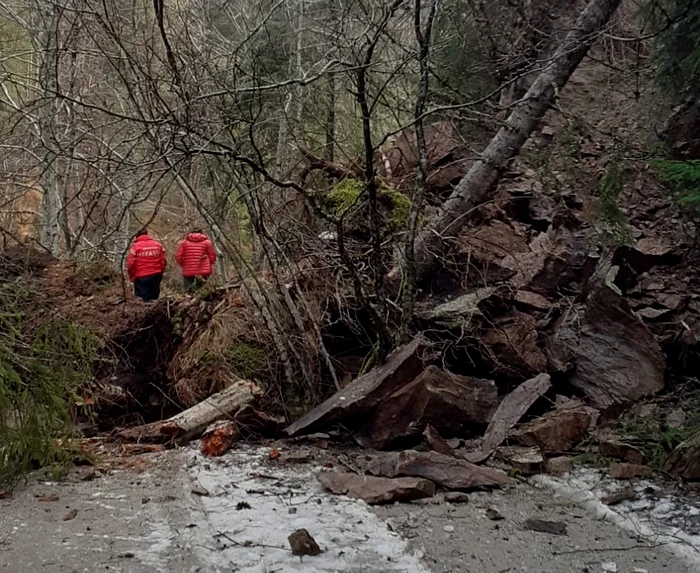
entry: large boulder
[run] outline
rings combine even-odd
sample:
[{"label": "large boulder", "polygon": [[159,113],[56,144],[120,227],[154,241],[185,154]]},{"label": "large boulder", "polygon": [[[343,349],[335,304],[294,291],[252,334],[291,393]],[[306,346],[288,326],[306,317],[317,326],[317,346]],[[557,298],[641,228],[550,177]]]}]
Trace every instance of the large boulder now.
[{"label": "large boulder", "polygon": [[384,363],[358,378],[285,429],[289,436],[314,432],[345,420],[358,425],[384,400],[400,388],[414,379],[424,369],[423,356],[427,348],[423,340],[419,336],[410,343],[398,349],[391,354]]},{"label": "large boulder", "polygon": [[433,426],[441,435],[458,435],[469,433],[486,426],[498,404],[498,396],[497,389],[493,381],[456,375],[444,371],[434,366],[430,366],[411,382],[380,403],[369,426],[369,435],[371,444],[378,449],[384,448],[400,438],[419,434],[429,425]]},{"label": "large boulder", "polygon": [[572,305],[544,336],[549,372],[569,372],[569,383],[577,388],[589,404],[601,411],[603,415],[617,413],[636,401],[660,391],[664,386],[665,359],[657,339],[641,319],[632,310],[627,301],[611,283],[599,282],[590,287],[585,305]]}]

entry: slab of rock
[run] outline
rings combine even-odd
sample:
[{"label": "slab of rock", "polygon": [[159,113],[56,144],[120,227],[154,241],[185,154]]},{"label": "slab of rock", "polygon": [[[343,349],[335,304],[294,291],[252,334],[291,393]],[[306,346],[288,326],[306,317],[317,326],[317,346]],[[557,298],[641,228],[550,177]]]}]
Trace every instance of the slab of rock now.
[{"label": "slab of rock", "polygon": [[451,457],[458,457],[454,449],[440,435],[431,425],[427,425],[423,433],[425,444],[432,450],[444,455]]},{"label": "slab of rock", "polygon": [[589,294],[577,342],[570,349],[575,358],[576,368],[570,379],[570,383],[584,394],[590,404],[602,411],[620,409],[635,401],[660,391],[664,386],[665,359],[658,342],[648,328],[631,310],[626,299],[604,284],[593,288]]},{"label": "slab of rock", "polygon": [[538,333],[536,327],[536,319],[530,315],[516,311],[513,311],[493,322],[481,337],[481,343],[488,347],[488,351],[484,353],[484,357],[496,371],[522,377],[532,376],[547,369],[547,358],[538,344]]},{"label": "slab of rock", "polygon": [[650,477],[654,472],[648,467],[643,465],[627,463],[614,463],[610,465],[609,471],[612,478],[620,480],[627,480],[635,478],[643,478]]},{"label": "slab of rock", "polygon": [[489,457],[493,452],[505,439],[511,429],[535,402],[539,398],[547,392],[551,385],[550,375],[546,374],[541,374],[521,384],[503,399],[493,416],[485,434],[481,451],[467,454],[467,459],[474,463],[479,463]]},{"label": "slab of rock", "polygon": [[374,475],[392,478],[402,476],[421,477],[449,489],[466,490],[499,487],[512,484],[513,480],[500,471],[475,465],[463,460],[454,458],[435,452],[421,452],[410,450],[407,451],[387,453],[376,458],[369,464],[368,471]]},{"label": "slab of rock", "polygon": [[497,389],[493,381],[455,375],[444,371],[434,366],[430,366],[409,383],[381,402],[378,406],[368,428],[371,445],[380,450],[392,444],[395,440],[422,432],[429,423],[440,433],[451,435],[460,434],[477,426],[486,426],[498,404],[498,396]]},{"label": "slab of rock", "polygon": [[332,424],[342,421],[349,421],[352,425],[364,422],[368,413],[398,389],[410,382],[423,370],[423,355],[427,346],[419,336],[407,345],[398,349],[389,356],[384,364],[359,377],[347,386],[285,429],[285,433],[290,436],[323,430]]},{"label": "slab of rock", "polygon": [[535,446],[548,453],[558,453],[567,452],[581,441],[587,434],[591,420],[590,414],[583,409],[564,409],[552,411],[522,426],[510,433],[510,437],[527,446]]},{"label": "slab of rock", "polygon": [[545,471],[550,474],[555,475],[563,475],[572,472],[574,466],[572,457],[566,456],[559,456],[557,457],[550,458],[545,461]]},{"label": "slab of rock", "polygon": [[700,431],[696,434],[682,442],[671,452],[665,464],[664,471],[675,477],[679,477],[688,480],[696,480],[700,479]]},{"label": "slab of rock", "polygon": [[562,522],[551,521],[532,518],[524,521],[523,524],[524,528],[529,530],[546,533],[554,535],[567,535],[567,525]]},{"label": "slab of rock", "polygon": [[630,463],[640,465],[645,463],[644,454],[637,448],[614,438],[602,438],[599,442],[599,451],[600,455],[611,458],[620,459]]},{"label": "slab of rock", "polygon": [[294,555],[301,556],[316,556],[320,554],[321,550],[315,540],[306,529],[298,529],[288,536],[288,541]]},{"label": "slab of rock", "polygon": [[461,328],[475,319],[489,314],[489,310],[506,305],[513,298],[513,290],[508,287],[484,287],[463,295],[432,308],[420,310],[416,313],[418,319],[448,328]]},{"label": "slab of rock", "polygon": [[403,502],[431,497],[435,495],[435,485],[429,480],[411,477],[390,478],[361,475],[343,472],[333,471],[317,473],[317,478],[322,485],[334,493],[346,496],[355,499],[360,499],[371,505],[398,502]]},{"label": "slab of rock", "polygon": [[446,492],[444,496],[444,501],[448,503],[461,504],[468,503],[469,499],[468,494],[463,492],[455,491],[453,492]]},{"label": "slab of rock", "polygon": [[542,473],[544,464],[544,459],[540,450],[538,447],[528,447],[509,446],[497,448],[496,455],[517,470],[524,476],[529,476]]}]

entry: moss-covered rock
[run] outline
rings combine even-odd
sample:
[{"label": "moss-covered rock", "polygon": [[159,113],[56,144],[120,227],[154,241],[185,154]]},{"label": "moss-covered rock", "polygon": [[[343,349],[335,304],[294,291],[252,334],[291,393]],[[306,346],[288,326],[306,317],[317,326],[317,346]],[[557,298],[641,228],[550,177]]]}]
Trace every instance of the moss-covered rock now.
[{"label": "moss-covered rock", "polygon": [[[364,183],[355,179],[345,179],[337,184],[326,196],[326,204],[335,217],[339,217],[345,214],[351,219],[350,226],[361,227],[366,225],[366,205],[360,197],[364,190]],[[384,182],[380,182],[377,193],[383,229],[389,233],[395,233],[403,231],[406,227],[412,203],[409,198],[402,193],[387,186]],[[345,212],[357,206],[357,215]]]}]

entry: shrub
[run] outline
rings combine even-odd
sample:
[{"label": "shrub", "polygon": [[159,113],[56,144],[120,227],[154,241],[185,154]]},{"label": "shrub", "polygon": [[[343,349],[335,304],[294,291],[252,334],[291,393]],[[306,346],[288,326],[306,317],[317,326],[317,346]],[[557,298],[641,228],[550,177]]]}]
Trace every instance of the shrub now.
[{"label": "shrub", "polygon": [[26,311],[33,304],[35,295],[29,291],[23,278],[0,284],[0,488],[11,488],[25,473],[42,467],[53,474],[65,471],[75,459],[76,451],[71,449],[72,440],[75,436],[74,421],[79,389],[90,380],[97,353],[98,340],[94,335],[76,324],[50,314],[29,320]]}]

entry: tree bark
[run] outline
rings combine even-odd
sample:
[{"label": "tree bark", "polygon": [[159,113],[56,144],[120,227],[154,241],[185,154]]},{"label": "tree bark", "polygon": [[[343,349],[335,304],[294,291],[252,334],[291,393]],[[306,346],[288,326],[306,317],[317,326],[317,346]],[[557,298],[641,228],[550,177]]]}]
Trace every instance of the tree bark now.
[{"label": "tree bark", "polygon": [[548,67],[542,71],[520,102],[516,104],[506,123],[493,138],[476,163],[459,183],[442,208],[440,213],[422,236],[416,247],[416,262],[419,280],[424,280],[433,269],[447,237],[457,235],[468,221],[468,216],[474,208],[486,200],[497,184],[501,171],[509,160],[517,155],[546,112],[553,98],[569,79],[597,37],[600,30],[609,20],[622,0],[590,0],[574,26],[554,55]]},{"label": "tree bark", "polygon": [[167,441],[171,439],[186,440],[194,439],[202,434],[212,423],[225,418],[232,418],[246,406],[254,402],[257,397],[261,395],[261,390],[253,384],[244,380],[240,380],[224,390],[210,397],[190,408],[166,420],[127,429],[119,432],[119,437],[130,440],[143,441]]},{"label": "tree bark", "polygon": [[59,110],[59,102],[56,95],[58,83],[58,43],[59,5],[55,3],[41,10],[41,22],[43,29],[42,48],[40,72],[40,80],[46,101],[41,112],[40,129],[41,142],[45,152],[42,179],[43,192],[40,231],[40,238],[42,245],[54,255],[58,257],[60,249],[60,228],[59,213],[61,209],[57,175],[57,167],[58,157],[54,140],[55,136],[54,132],[56,117]]}]

